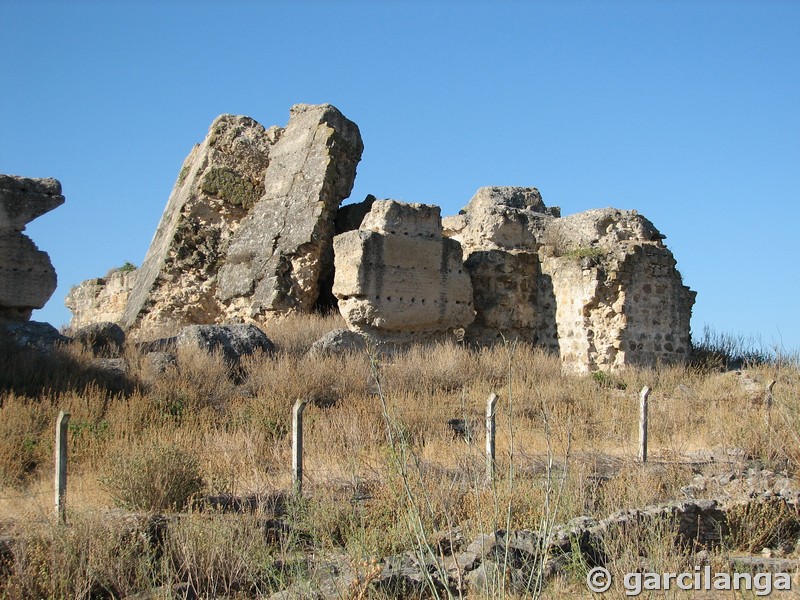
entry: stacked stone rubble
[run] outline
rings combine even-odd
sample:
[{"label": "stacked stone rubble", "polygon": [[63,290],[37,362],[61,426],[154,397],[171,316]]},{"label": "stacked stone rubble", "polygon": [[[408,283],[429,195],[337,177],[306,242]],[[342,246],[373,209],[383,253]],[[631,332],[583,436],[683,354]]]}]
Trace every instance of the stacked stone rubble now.
[{"label": "stacked stone rubble", "polygon": [[23,233],[26,224],[64,203],[64,198],[61,192],[61,185],[56,179],[33,179],[9,175],[0,175],[0,320],[25,321],[29,320],[34,309],[42,308],[55,290],[57,283],[56,273],[47,253],[39,250],[30,238]]}]

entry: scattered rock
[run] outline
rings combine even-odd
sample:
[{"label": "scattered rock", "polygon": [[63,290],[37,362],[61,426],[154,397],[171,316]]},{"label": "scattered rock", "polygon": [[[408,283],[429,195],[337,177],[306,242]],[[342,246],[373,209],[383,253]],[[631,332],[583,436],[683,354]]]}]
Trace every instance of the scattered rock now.
[{"label": "scattered rock", "polygon": [[112,322],[98,322],[82,327],[73,333],[73,340],[81,344],[90,350],[96,355],[100,355],[108,357],[116,356],[121,352],[124,347],[126,337],[124,332],[120,326]]},{"label": "scattered rock", "polygon": [[29,237],[22,233],[27,223],[63,204],[65,200],[61,192],[61,185],[56,179],[33,179],[10,175],[0,175],[0,320],[25,321],[30,319],[33,310],[42,308],[55,290],[57,283],[56,273],[47,253],[40,251]]},{"label": "scattered rock", "polygon": [[366,352],[367,348],[367,342],[364,336],[357,332],[346,329],[336,329],[327,333],[314,343],[311,347],[308,353],[311,356],[339,356],[347,354],[360,354]]},{"label": "scattered rock", "polygon": [[176,348],[187,347],[197,347],[208,353],[220,350],[228,364],[238,364],[242,356],[249,355],[257,351],[271,353],[275,352],[275,346],[262,330],[251,324],[235,324],[231,325],[194,325],[183,328],[176,338]]},{"label": "scattered rock", "polygon": [[6,338],[19,346],[30,347],[41,351],[48,352],[58,345],[69,343],[71,339],[60,334],[57,329],[48,323],[32,321],[26,322],[18,322],[0,323],[0,330]]},{"label": "scattered rock", "polygon": [[152,381],[172,368],[177,367],[177,358],[174,353],[165,351],[156,351],[145,354],[142,360],[142,371],[144,378],[148,381]]}]

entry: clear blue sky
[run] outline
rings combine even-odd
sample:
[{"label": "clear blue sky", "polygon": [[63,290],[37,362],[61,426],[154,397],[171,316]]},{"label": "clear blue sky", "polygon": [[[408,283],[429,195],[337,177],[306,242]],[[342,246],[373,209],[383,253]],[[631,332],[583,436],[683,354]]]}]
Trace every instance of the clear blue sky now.
[{"label": "clear blue sky", "polygon": [[70,318],[62,303],[70,286],[128,261],[142,261],[184,157],[220,113],[247,114],[265,125],[285,125],[292,103],[332,103],[360,126],[366,147],[353,194],[440,204],[444,214],[454,214],[484,185],[537,185],[549,205],[561,205],[563,215],[605,205],[641,211],[665,234],[687,284],[698,292],[692,328],[697,335],[706,323],[721,331],[759,335],[768,344],[782,341],[787,350],[800,348],[800,245],[800,1],[518,2],[57,2],[0,0],[0,172],[36,177],[53,176],[62,182],[67,204],[27,226],[29,236],[52,257],[60,284],[50,303],[33,317],[59,326]]}]

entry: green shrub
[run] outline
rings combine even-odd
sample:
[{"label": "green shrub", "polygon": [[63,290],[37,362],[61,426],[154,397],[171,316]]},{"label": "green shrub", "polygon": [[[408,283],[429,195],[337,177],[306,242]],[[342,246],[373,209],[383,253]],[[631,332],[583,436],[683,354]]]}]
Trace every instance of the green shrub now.
[{"label": "green shrub", "polygon": [[578,260],[586,258],[597,259],[601,257],[604,253],[602,249],[597,247],[580,247],[569,251],[564,254],[565,257]]},{"label": "green shrub", "polygon": [[180,510],[186,508],[192,498],[202,490],[203,484],[198,461],[183,450],[174,445],[158,444],[134,446],[124,453],[113,454],[109,461],[107,472],[101,481],[116,504],[124,508],[149,511]]}]

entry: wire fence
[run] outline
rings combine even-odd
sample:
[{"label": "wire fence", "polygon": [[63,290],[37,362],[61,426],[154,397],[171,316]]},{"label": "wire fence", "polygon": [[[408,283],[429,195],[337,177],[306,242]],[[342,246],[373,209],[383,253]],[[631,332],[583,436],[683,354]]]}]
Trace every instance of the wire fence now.
[{"label": "wire fence", "polygon": [[[533,479],[548,477],[553,469],[565,468],[567,457],[553,459],[546,414],[539,414],[542,427],[535,435],[516,426],[520,410],[515,414],[513,406],[499,404],[497,394],[491,394],[482,408],[473,403],[441,409],[376,404],[369,424],[361,423],[369,432],[355,424],[356,437],[337,447],[327,446],[320,434],[328,423],[325,409],[315,408],[311,413],[311,427],[303,427],[304,410],[308,403],[297,401],[292,410],[291,449],[283,448],[268,460],[262,456],[263,446],[257,431],[233,445],[224,435],[203,447],[204,460],[227,460],[251,466],[260,465],[252,477],[262,488],[281,489],[299,496],[306,490],[318,491],[328,488],[352,488],[354,496],[369,497],[362,489],[371,482],[383,479],[399,457],[386,451],[394,444],[402,448],[401,459],[419,469],[457,477],[481,478],[489,484],[498,476],[498,466],[506,469],[513,465],[517,475]],[[107,498],[108,490],[98,478],[81,477],[73,481],[68,477],[69,414],[61,413],[56,426],[56,456],[53,488],[49,490],[0,491],[0,503],[43,502],[49,495],[57,517],[65,519],[67,493]],[[649,460],[675,464],[687,462],[679,456],[648,456],[649,388],[645,387],[638,394],[638,432],[630,431],[630,418],[623,425],[618,418],[592,416],[579,424],[585,429],[620,431],[615,454],[594,454],[593,459],[607,470],[617,470],[626,464],[645,463]],[[406,423],[409,418],[430,420],[432,413],[436,415],[437,427],[449,432],[451,444],[436,447],[447,456],[425,455],[424,443],[416,443]],[[773,382],[765,386],[763,401],[765,420],[784,419],[788,406],[773,397]],[[624,400],[630,411],[634,409],[634,395],[628,392]],[[14,441],[25,440],[25,433],[13,434]],[[371,441],[358,440],[358,433],[364,433]],[[453,415],[444,421],[441,415]]]}]

